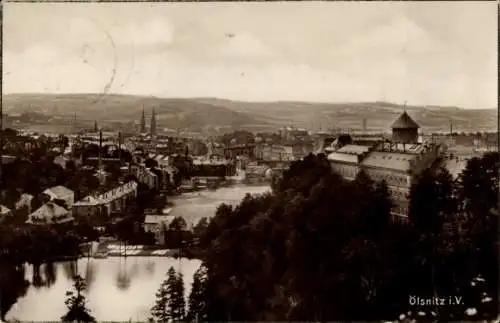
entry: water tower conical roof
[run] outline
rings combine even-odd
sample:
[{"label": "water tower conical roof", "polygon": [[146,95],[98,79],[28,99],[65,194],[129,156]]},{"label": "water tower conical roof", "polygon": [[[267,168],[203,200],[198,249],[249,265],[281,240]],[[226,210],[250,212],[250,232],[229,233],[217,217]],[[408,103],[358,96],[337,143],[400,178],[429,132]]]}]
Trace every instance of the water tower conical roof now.
[{"label": "water tower conical roof", "polygon": [[420,127],[407,113],[405,110],[399,117],[392,125],[391,128],[394,129],[419,129]]}]

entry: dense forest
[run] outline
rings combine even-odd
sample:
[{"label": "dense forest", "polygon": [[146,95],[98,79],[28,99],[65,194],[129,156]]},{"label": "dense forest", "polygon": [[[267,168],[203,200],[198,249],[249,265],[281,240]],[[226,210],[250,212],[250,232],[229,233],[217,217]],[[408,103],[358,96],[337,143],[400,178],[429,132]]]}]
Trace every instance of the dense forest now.
[{"label": "dense forest", "polygon": [[[189,319],[196,318],[201,321],[381,320],[432,319],[447,320],[486,319],[498,316],[498,269],[497,210],[499,155],[495,153],[472,159],[457,181],[443,168],[429,169],[418,177],[411,188],[409,222],[403,223],[390,220],[391,203],[385,182],[375,183],[362,172],[350,183],[331,170],[325,155],[311,156],[294,163],[274,185],[272,193],[259,196],[248,196],[236,207],[221,205],[199,242],[205,251],[203,258],[203,280],[198,272],[190,299]],[[438,301],[428,302],[433,297]]]}]

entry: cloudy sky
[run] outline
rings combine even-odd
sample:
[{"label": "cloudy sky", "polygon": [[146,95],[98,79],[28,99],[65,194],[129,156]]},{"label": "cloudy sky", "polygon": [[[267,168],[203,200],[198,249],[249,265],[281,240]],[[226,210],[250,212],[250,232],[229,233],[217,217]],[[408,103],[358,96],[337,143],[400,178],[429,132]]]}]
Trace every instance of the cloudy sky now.
[{"label": "cloudy sky", "polygon": [[458,105],[467,108],[495,108],[497,99],[497,2],[388,2],[343,2],[247,3],[156,3],[4,4],[3,75],[3,93],[35,92],[54,93],[79,93],[100,92],[149,95],[164,97],[211,97],[255,101],[292,100],[334,102],[385,101],[414,104]]}]

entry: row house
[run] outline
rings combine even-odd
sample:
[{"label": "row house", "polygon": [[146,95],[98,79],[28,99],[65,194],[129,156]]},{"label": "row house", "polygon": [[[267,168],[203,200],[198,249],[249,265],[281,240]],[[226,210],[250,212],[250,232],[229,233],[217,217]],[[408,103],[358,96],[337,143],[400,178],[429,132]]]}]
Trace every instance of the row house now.
[{"label": "row house", "polygon": [[97,196],[88,196],[74,204],[72,209],[74,217],[81,217],[109,216],[113,213],[124,211],[127,206],[134,201],[137,196],[137,184],[134,180],[127,183],[102,194]]}]

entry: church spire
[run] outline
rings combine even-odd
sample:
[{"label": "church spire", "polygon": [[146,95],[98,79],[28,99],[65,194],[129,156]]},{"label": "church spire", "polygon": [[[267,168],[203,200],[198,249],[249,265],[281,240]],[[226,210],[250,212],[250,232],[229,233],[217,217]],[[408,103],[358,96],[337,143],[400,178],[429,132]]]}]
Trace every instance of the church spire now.
[{"label": "church spire", "polygon": [[146,127],[145,112],[143,107],[142,114],[140,124],[140,131],[141,133],[145,133],[146,131]]},{"label": "church spire", "polygon": [[153,107],[151,120],[151,124],[150,128],[151,136],[156,136],[156,115],[155,108]]}]

